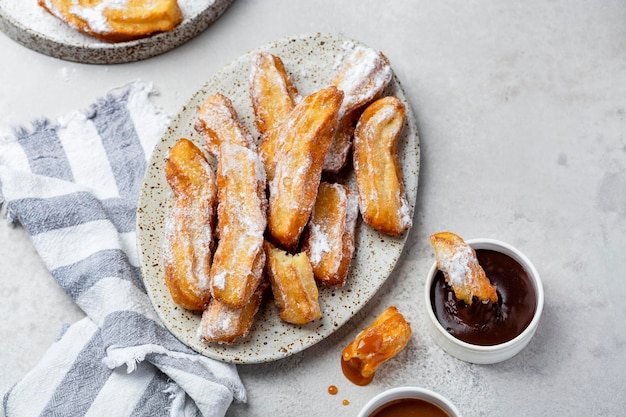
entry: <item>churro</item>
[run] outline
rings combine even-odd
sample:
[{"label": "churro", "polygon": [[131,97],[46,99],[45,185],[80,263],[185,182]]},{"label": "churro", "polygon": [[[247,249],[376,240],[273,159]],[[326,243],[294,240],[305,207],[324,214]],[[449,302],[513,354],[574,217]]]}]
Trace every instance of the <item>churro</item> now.
[{"label": "churro", "polygon": [[382,313],[366,328],[357,335],[350,344],[342,350],[342,369],[346,377],[357,385],[366,385],[370,383],[380,365],[393,357],[403,350],[410,340],[412,333],[410,325],[395,306],[390,306]]},{"label": "churro", "polygon": [[345,94],[339,114],[339,126],[330,149],[325,159],[324,166],[324,171],[337,172],[345,166],[350,151],[355,122],[365,106],[381,95],[383,91],[392,79],[392,70],[388,59],[381,53],[373,49],[362,46],[356,46],[343,62],[341,67],[329,84],[335,86]]},{"label": "churro", "polygon": [[494,303],[498,302],[497,289],[491,282],[478,262],[474,249],[459,236],[450,232],[442,232],[431,235],[430,241],[435,251],[437,267],[443,273],[447,283],[453,290],[457,299],[464,301],[467,305],[471,305],[475,296],[480,301],[490,300]]},{"label": "churro", "polygon": [[164,239],[162,245],[162,253],[165,281],[174,301],[185,309],[194,310],[202,310],[210,298],[209,274],[214,243],[212,235],[217,199],[217,190],[215,174],[199,148],[187,139],[180,139],[170,148],[165,166],[165,177],[174,194],[173,205],[166,215]]},{"label": "churro", "polygon": [[299,94],[284,66],[283,62],[279,57],[266,52],[260,52],[253,55],[250,77],[250,96],[256,125],[259,132],[263,137],[279,126],[287,117],[299,99]]},{"label": "churro", "polygon": [[294,324],[305,324],[321,317],[321,312],[318,300],[319,295],[312,268],[307,255],[303,252],[293,255],[276,247],[267,241],[265,247],[267,259],[267,273],[270,280],[275,302],[279,309],[279,316],[282,320]]},{"label": "churro", "polygon": [[293,249],[298,243],[300,235],[308,220],[315,201],[322,171],[323,161],[328,150],[337,126],[337,114],[343,98],[342,92],[333,86],[320,90],[306,97],[294,108],[281,132],[283,136],[281,150],[277,156],[274,174],[269,183],[269,196],[268,227],[272,238],[286,249]]},{"label": "churro", "polygon": [[255,151],[237,144],[225,142],[220,146],[217,175],[218,195],[218,216],[219,240],[211,268],[211,294],[221,302],[235,308],[242,308],[251,296],[261,280],[265,262],[265,253],[263,249],[264,234],[266,223],[265,173],[260,159]]},{"label": "churro", "polygon": [[195,130],[205,139],[205,146],[208,152],[217,158],[219,154],[219,150],[222,143],[227,142],[240,145],[251,149],[256,148],[255,142],[249,131],[240,121],[231,100],[221,93],[214,93],[208,97],[198,109],[196,122],[194,126]]},{"label": "churro", "polygon": [[400,235],[412,225],[411,210],[406,196],[401,169],[397,152],[397,143],[405,122],[405,106],[396,96],[388,96],[377,100],[367,107],[360,118],[355,131],[354,142],[354,167],[361,211],[364,222],[376,230],[391,235]]},{"label": "churro", "polygon": [[354,236],[356,223],[358,215],[358,198],[355,192],[341,184],[322,182],[319,187],[317,198],[303,240],[303,249],[307,254],[312,265],[315,278],[322,283],[341,287],[345,284],[355,246]]}]

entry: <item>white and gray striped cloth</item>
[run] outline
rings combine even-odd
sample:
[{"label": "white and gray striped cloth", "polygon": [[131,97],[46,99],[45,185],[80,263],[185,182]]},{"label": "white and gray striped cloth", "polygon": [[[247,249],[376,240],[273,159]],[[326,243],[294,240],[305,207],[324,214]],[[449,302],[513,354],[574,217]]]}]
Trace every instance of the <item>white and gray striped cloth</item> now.
[{"label": "white and gray striped cloth", "polygon": [[199,355],[181,343],[162,326],[151,305],[142,282],[137,256],[135,226],[135,208],[148,158],[170,119],[150,101],[151,84],[135,82],[109,93],[85,111],[77,111],[54,122],[36,120],[31,128],[19,128],[9,137],[0,138],[0,203],[8,221],[21,224],[29,234],[36,249],[53,277],[86,314],[86,318],[66,328],[37,365],[4,395],[3,406],[7,417],[36,416],[223,416],[232,401],[246,401],[246,393],[235,367]]}]

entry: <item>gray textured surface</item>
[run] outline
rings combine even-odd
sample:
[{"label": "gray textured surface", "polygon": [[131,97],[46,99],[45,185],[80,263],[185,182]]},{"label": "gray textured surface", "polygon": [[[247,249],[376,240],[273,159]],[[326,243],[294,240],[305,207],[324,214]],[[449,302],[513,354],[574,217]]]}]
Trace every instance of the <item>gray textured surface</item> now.
[{"label": "gray textured surface", "polygon": [[[211,74],[249,50],[276,39],[304,32],[334,32],[356,39],[386,52],[417,115],[422,161],[414,227],[397,268],[380,293],[357,317],[328,339],[301,353],[272,364],[239,366],[249,397],[248,404],[233,406],[227,415],[355,415],[368,398],[388,387],[410,384],[432,389],[452,399],[466,416],[544,416],[571,415],[620,416],[626,405],[626,317],[624,276],[626,269],[626,53],[626,4],[617,0],[598,3],[560,0],[517,3],[493,1],[396,1],[389,5],[373,1],[313,2],[237,0],[206,32],[180,47],[157,57],[130,64],[103,66],[69,63],[34,52],[0,35],[0,84],[0,127],[23,124],[40,115],[54,117],[86,105],[109,89],[138,78],[154,82],[161,93],[155,101],[173,115]],[[492,237],[516,245],[533,261],[543,279],[546,296],[544,315],[535,338],[521,354],[502,364],[487,366],[470,365],[453,359],[436,347],[426,332],[422,295],[424,278],[434,258],[427,236],[446,228],[467,238]],[[35,364],[65,324],[82,316],[45,271],[23,230],[0,223],[0,391],[7,389]],[[354,387],[340,374],[339,353],[353,336],[389,304],[396,304],[412,323],[415,337],[397,358],[383,366],[369,387]],[[330,383],[340,388],[336,397],[326,393]]]}]

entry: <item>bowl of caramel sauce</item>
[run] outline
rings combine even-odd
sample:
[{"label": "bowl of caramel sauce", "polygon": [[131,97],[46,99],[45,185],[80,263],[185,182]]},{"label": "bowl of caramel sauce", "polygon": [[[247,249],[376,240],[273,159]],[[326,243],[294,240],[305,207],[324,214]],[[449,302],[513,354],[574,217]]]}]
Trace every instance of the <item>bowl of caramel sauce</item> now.
[{"label": "bowl of caramel sauce", "polygon": [[418,387],[406,386],[404,387],[398,387],[387,390],[373,397],[360,411],[357,417],[410,417],[419,415],[421,417],[462,417],[457,408],[447,399],[441,395],[433,391]]},{"label": "bowl of caramel sauce", "polygon": [[544,300],[544,293],[540,276],[533,264],[521,251],[509,244],[493,239],[480,238],[466,241],[475,251],[479,263],[492,283],[497,288],[498,302],[494,303],[475,300],[469,305],[455,297],[454,293],[435,263],[430,269],[425,282],[425,300],[432,337],[444,350],[453,356],[464,361],[480,364],[489,364],[504,361],[519,353],[530,341],[535,333],[541,316]]}]

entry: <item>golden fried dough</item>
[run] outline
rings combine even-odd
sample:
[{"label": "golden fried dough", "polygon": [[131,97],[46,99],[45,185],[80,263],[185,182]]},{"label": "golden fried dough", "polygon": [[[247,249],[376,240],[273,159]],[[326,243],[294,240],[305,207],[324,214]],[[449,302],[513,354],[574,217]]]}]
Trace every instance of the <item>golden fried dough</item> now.
[{"label": "golden fried dough", "polygon": [[342,169],[346,162],[351,148],[351,140],[354,129],[354,123],[365,106],[381,95],[384,89],[392,79],[392,71],[389,61],[382,53],[363,46],[356,46],[343,62],[341,67],[329,84],[343,90],[344,98],[339,114],[339,128],[324,162],[324,171],[337,172]]},{"label": "golden fried dough", "polygon": [[[350,152],[354,125],[364,106],[380,95],[391,79],[392,73],[388,59],[381,53],[369,48],[358,46],[353,49],[329,84],[342,90],[344,97],[339,113],[339,124],[334,138],[325,158],[323,170],[335,173],[339,172],[346,164]],[[273,177],[273,167],[277,150],[281,145],[278,129],[300,98],[297,90],[286,71],[280,58],[265,52],[255,54],[253,60],[250,80],[250,94],[257,126],[264,139],[260,147],[262,157],[270,166],[268,170],[268,181]]]},{"label": "golden fried dough", "polygon": [[201,339],[206,342],[215,342],[223,344],[232,344],[236,339],[246,337],[249,333],[254,321],[255,316],[258,311],[269,283],[267,279],[263,279],[259,284],[253,294],[242,308],[236,308],[230,307],[220,302],[216,299],[212,298],[208,306],[203,312],[199,329],[199,334]]},{"label": "golden fried dough", "polygon": [[360,114],[357,110],[351,114],[346,116],[345,116],[339,120],[337,129],[325,158],[323,166],[323,172],[339,173],[346,165],[349,159],[350,153],[352,146],[352,140],[356,122]]},{"label": "golden fried dough", "polygon": [[443,273],[447,283],[453,290],[457,299],[464,301],[467,305],[471,305],[475,296],[480,301],[490,300],[495,304],[498,298],[495,286],[491,284],[483,269],[479,264],[475,252],[472,247],[459,236],[450,232],[441,232],[432,235],[430,239],[432,245],[435,250],[437,267]]},{"label": "golden fried dough", "polygon": [[130,0],[123,2],[116,0],[38,0],[38,4],[50,13],[78,31],[111,42],[122,42],[142,38],[158,32],[172,31],[184,18],[176,0]]},{"label": "golden fried dough", "polygon": [[303,249],[307,254],[311,263],[316,280],[328,285],[344,286],[355,247],[354,237],[356,222],[358,215],[358,198],[357,194],[342,184],[322,182],[319,187],[315,204],[304,237]]},{"label": "golden fried dough", "polygon": [[223,142],[220,147],[217,174],[218,196],[218,225],[220,237],[211,268],[211,294],[221,302],[231,307],[242,308],[252,295],[261,280],[265,264],[265,254],[263,247],[266,218],[265,174],[261,160],[255,151],[240,145],[227,142]]},{"label": "golden fried dough", "polygon": [[370,48],[357,45],[343,63],[340,69],[331,81],[330,85],[335,86],[344,92],[344,101],[340,113],[340,117],[342,117],[364,107],[379,95],[389,83],[392,77],[392,72],[390,64],[387,58],[381,53]]},{"label": "golden fried dough", "polygon": [[318,289],[315,282],[311,265],[305,252],[292,255],[266,242],[265,247],[267,258],[267,265],[266,269],[270,280],[275,302],[279,309],[279,316],[282,320],[294,324],[305,324],[321,317],[321,312],[318,300]]},{"label": "golden fried dough", "polygon": [[248,129],[239,121],[237,113],[230,99],[220,93],[214,93],[208,97],[199,108],[197,114],[197,118],[194,128],[205,140],[205,146],[209,153],[217,158],[219,153],[220,145],[224,142],[234,143],[251,149],[256,148],[255,142]]},{"label": "golden fried dough", "polygon": [[354,168],[359,197],[361,213],[365,223],[376,230],[393,236],[400,235],[412,225],[411,210],[406,197],[401,168],[397,153],[397,143],[405,122],[405,107],[396,96],[388,96],[377,100],[367,107],[360,118],[355,131],[354,142]]},{"label": "golden fried dough", "polygon": [[259,148],[259,152],[265,164],[268,182],[273,178],[277,156],[281,149],[283,138],[281,134],[281,127],[284,123],[300,98],[297,89],[291,80],[284,67],[282,60],[278,57],[266,52],[259,52],[253,58],[250,76],[250,95],[255,118],[255,122],[262,138]]},{"label": "golden fried dough", "polygon": [[165,281],[174,301],[185,309],[194,310],[202,310],[210,298],[209,274],[214,243],[212,235],[217,199],[217,190],[215,174],[199,148],[187,139],[181,139],[170,148],[165,167],[165,176],[174,194],[173,207],[166,213],[164,239],[162,245],[162,253]]},{"label": "golden fried dough", "polygon": [[408,343],[412,334],[410,325],[395,306],[391,306],[378,316],[369,326],[359,333],[351,343],[342,350],[342,369],[346,377],[357,385],[366,385],[371,382],[379,366],[399,353]]},{"label": "golden fried dough", "polygon": [[336,129],[338,112],[344,94],[334,86],[320,90],[304,98],[294,109],[283,127],[283,138],[280,152],[276,157],[275,173],[269,183],[269,196],[268,227],[272,238],[286,249],[291,249],[297,245],[301,233],[307,223],[315,201],[322,171],[323,162]]},{"label": "golden fried dough", "polygon": [[264,136],[277,127],[285,120],[299,99],[299,93],[285,69],[282,60],[278,57],[267,52],[258,52],[253,57],[250,76],[250,96],[255,118],[255,122],[260,134]]}]

